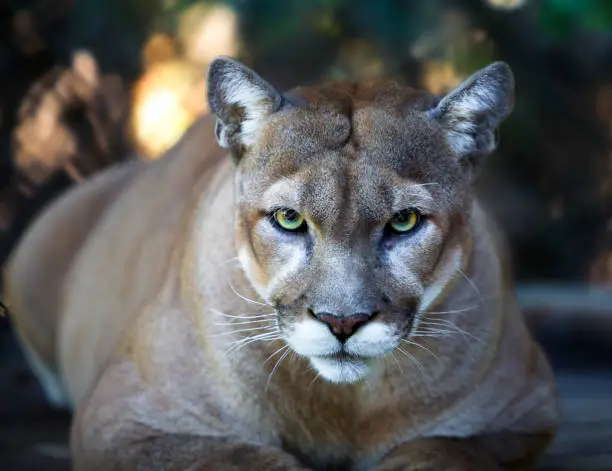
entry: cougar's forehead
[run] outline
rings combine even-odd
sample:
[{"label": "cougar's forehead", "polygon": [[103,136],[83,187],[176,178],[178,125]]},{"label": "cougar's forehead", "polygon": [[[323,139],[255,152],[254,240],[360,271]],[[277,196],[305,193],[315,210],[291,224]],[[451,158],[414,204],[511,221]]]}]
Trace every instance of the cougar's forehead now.
[{"label": "cougar's forehead", "polygon": [[[259,182],[262,191],[271,182],[283,178],[299,181],[305,198],[311,204],[318,200],[318,206],[332,206],[340,194],[351,199],[362,211],[361,217],[367,217],[368,213],[390,203],[392,185],[407,181],[418,183],[437,183],[430,190],[440,202],[453,201],[462,176],[439,129],[427,118],[426,111],[433,105],[433,97],[426,93],[388,83],[369,86],[328,84],[297,90],[289,94],[290,105],[270,118],[247,168],[254,173],[251,182]],[[326,207],[323,211],[329,214],[332,208]]]}]

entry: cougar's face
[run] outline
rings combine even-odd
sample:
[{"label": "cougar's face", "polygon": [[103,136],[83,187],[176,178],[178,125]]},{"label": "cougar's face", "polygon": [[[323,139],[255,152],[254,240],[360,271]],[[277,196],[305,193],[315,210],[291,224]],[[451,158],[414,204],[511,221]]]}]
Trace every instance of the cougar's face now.
[{"label": "cougar's face", "polygon": [[351,117],[341,113],[321,113],[299,109],[284,111],[273,118],[263,134],[265,139],[253,147],[252,153],[241,162],[237,178],[238,197],[237,240],[241,263],[249,279],[260,296],[275,307],[282,336],[295,353],[307,357],[321,376],[333,382],[354,382],[366,376],[374,364],[409,339],[416,317],[432,307],[461,269],[468,236],[463,208],[467,202],[466,184],[456,176],[461,174],[440,137],[418,114],[404,114],[377,108],[373,105],[355,109]]},{"label": "cougar's face", "polygon": [[217,143],[231,150],[236,164],[236,243],[243,269],[258,294],[276,308],[279,327],[288,346],[308,359],[321,376],[333,382],[353,382],[365,377],[382,356],[388,355],[409,337],[419,315],[433,307],[461,271],[470,246],[469,214],[472,182],[479,162],[496,147],[495,130],[513,107],[513,75],[506,63],[497,62],[479,70],[439,101],[425,93],[390,82],[367,84],[336,82],[298,89],[284,96],[252,70],[230,58],[217,58],[209,68],[208,87],[209,105],[218,118],[216,129]]}]

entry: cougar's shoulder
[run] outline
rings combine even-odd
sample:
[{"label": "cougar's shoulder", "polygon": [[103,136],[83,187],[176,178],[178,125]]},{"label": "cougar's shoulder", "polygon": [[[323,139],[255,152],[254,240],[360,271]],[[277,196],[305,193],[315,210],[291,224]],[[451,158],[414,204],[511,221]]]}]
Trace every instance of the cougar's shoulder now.
[{"label": "cougar's shoulder", "polygon": [[[28,230],[14,251],[5,273],[5,295],[9,300],[21,340],[56,374],[60,370],[76,403],[96,377],[126,324],[145,301],[154,299],[161,285],[173,253],[179,251],[190,215],[188,205],[193,204],[194,192],[217,168],[224,152],[215,145],[211,118],[205,117],[194,124],[183,140],[163,158],[151,163],[134,162],[117,166],[75,187],[44,211]],[[78,381],[73,380],[75,368],[80,372]]]},{"label": "cougar's shoulder", "polygon": [[14,249],[6,264],[4,272],[3,296],[10,308],[10,317],[28,361],[41,380],[42,384],[52,403],[59,406],[66,406],[68,402],[60,382],[57,378],[59,367],[57,356],[57,337],[61,322],[61,304],[67,275],[80,249],[113,202],[140,170],[142,166],[138,161],[115,167],[96,176],[85,184],[75,187],[49,204],[27,230],[25,236]]},{"label": "cougar's shoulder", "polygon": [[70,270],[63,307],[63,316],[59,340],[59,356],[69,388],[76,399],[81,398],[100,372],[127,325],[150,304],[154,303],[186,245],[193,211],[207,191],[206,184],[227,165],[227,159],[220,160],[226,153],[215,145],[211,118],[203,118],[192,126],[181,141],[164,156],[146,167],[109,210],[81,251]]}]

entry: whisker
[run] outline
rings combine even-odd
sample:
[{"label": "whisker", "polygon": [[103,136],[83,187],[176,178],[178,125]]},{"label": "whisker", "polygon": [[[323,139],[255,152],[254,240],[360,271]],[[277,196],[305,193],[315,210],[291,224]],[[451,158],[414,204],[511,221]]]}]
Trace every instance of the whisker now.
[{"label": "whisker", "polygon": [[288,345],[284,345],[278,349],[273,353],[267,357],[267,359],[263,362],[263,366],[264,365],[272,358],[278,354],[282,351],[290,347]]},{"label": "whisker", "polygon": [[229,281],[228,280],[228,285],[229,285],[234,294],[246,302],[249,303],[262,306],[272,306],[271,304],[267,303],[262,303],[258,301],[249,298],[239,293]]},{"label": "whisker", "polygon": [[276,313],[274,312],[270,313],[266,313],[259,315],[250,315],[249,313],[245,313],[242,315],[232,315],[221,312],[215,309],[211,309],[211,312],[223,317],[238,319],[255,319],[272,317],[276,317]]},{"label": "whisker", "polygon": [[481,339],[470,332],[462,328],[450,321],[445,319],[438,319],[434,321],[423,321],[422,324],[428,325],[432,325],[445,326],[455,330],[459,333],[472,339],[482,344],[485,344]]},{"label": "whisker", "polygon": [[420,372],[424,380],[427,381],[427,376],[425,372],[425,370],[421,362],[415,356],[398,346],[397,349],[416,365]]},{"label": "whisker", "polygon": [[395,362],[397,366],[400,371],[400,376],[403,376],[403,370],[401,366],[401,364],[395,355],[395,352],[393,351],[392,350],[391,355]]},{"label": "whisker", "polygon": [[482,294],[476,285],[474,281],[465,274],[461,269],[458,269],[458,271],[465,279],[471,286],[477,294],[479,296],[481,303],[485,301],[484,300]]},{"label": "whisker", "polygon": [[224,261],[217,265],[220,267],[226,265],[226,264],[239,261],[239,257],[233,257]]},{"label": "whisker", "polygon": [[241,347],[255,342],[262,341],[270,341],[275,340],[283,338],[276,333],[266,333],[264,334],[260,334],[253,336],[248,337],[235,342],[231,343],[232,348],[235,347]]},{"label": "whisker", "polygon": [[226,322],[214,323],[214,325],[223,326],[236,326],[240,325],[257,324],[265,323],[274,324],[276,320],[275,318],[270,318],[272,319],[265,319],[249,321],[233,322],[232,321]]},{"label": "whisker", "polygon": [[273,341],[281,338],[278,332],[269,332],[267,333],[259,334],[241,339],[238,340],[231,343],[229,347],[225,352],[225,354],[234,353],[249,344],[260,341]]},{"label": "whisker", "polygon": [[418,330],[412,333],[416,336],[423,336],[423,334],[428,335],[426,334],[431,334],[431,336],[439,335],[442,336],[449,334],[459,334],[459,332],[455,331],[439,329],[435,328],[425,328],[422,330]]},{"label": "whisker", "polygon": [[210,337],[214,338],[215,337],[221,337],[231,335],[238,333],[246,332],[250,332],[262,330],[270,330],[275,326],[263,326],[259,327],[247,328],[245,329],[231,330],[212,335]]},{"label": "whisker", "polygon": [[320,377],[320,374],[317,372],[315,372],[315,375],[312,381],[309,383],[308,388],[309,389],[311,388]]},{"label": "whisker", "polygon": [[254,339],[234,347],[226,352],[226,355],[235,354],[247,347],[247,346],[252,344],[256,342],[264,342],[262,341],[271,342],[282,339],[280,338],[282,337],[268,337],[266,338]]},{"label": "whisker", "polygon": [[[444,329],[440,327],[432,326],[429,327],[426,325],[422,327],[420,325],[419,328],[414,330],[411,334],[439,334],[443,335],[448,334],[460,334],[457,330]],[[446,325],[442,327],[447,327]]]},{"label": "whisker", "polygon": [[451,314],[467,312],[477,309],[480,306],[476,305],[473,305],[468,307],[460,309],[444,311],[425,311],[421,314],[424,315],[434,315]]},{"label": "whisker", "polygon": [[453,328],[457,327],[455,324],[450,321],[446,319],[441,319],[429,320],[425,319],[427,320],[423,320],[419,323],[419,327],[421,325],[440,326],[445,326]]},{"label": "whisker", "polygon": [[281,363],[291,351],[292,350],[286,350],[276,363],[269,376],[264,391],[267,391],[273,375],[278,368]]},{"label": "whisker", "polygon": [[412,334],[413,337],[417,338],[427,338],[440,339],[446,336],[456,335],[460,335],[459,334],[458,332],[452,332],[448,331],[446,332],[440,332],[424,333],[420,333]]},{"label": "whisker", "polygon": [[252,336],[245,337],[235,340],[230,343],[230,345],[236,345],[241,344],[247,342],[252,339],[259,340],[257,339],[265,338],[271,336],[276,336],[278,335],[280,339],[280,333],[276,331],[269,331],[271,332],[259,333],[261,334],[256,334]]},{"label": "whisker", "polygon": [[230,342],[231,345],[235,345],[240,344],[246,342],[251,339],[256,339],[263,338],[267,336],[278,335],[280,338],[280,334],[279,332],[275,330],[271,330],[270,332],[267,332],[256,334],[252,336],[243,337],[232,341],[233,342]]},{"label": "whisker", "polygon": [[418,347],[424,350],[430,354],[440,363],[441,363],[441,359],[434,353],[428,348],[418,343],[407,339],[401,338],[400,340],[405,343]]}]

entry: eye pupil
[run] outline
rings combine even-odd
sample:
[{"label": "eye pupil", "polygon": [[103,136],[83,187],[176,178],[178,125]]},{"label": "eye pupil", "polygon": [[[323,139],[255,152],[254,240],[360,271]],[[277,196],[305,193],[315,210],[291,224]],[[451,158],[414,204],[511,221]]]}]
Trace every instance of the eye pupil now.
[{"label": "eye pupil", "polygon": [[403,210],[394,217],[394,220],[399,223],[403,223],[409,220],[410,214],[405,210]]},{"label": "eye pupil", "polygon": [[283,210],[283,217],[287,220],[292,222],[297,220],[298,218],[298,214],[296,211],[292,210]]}]

